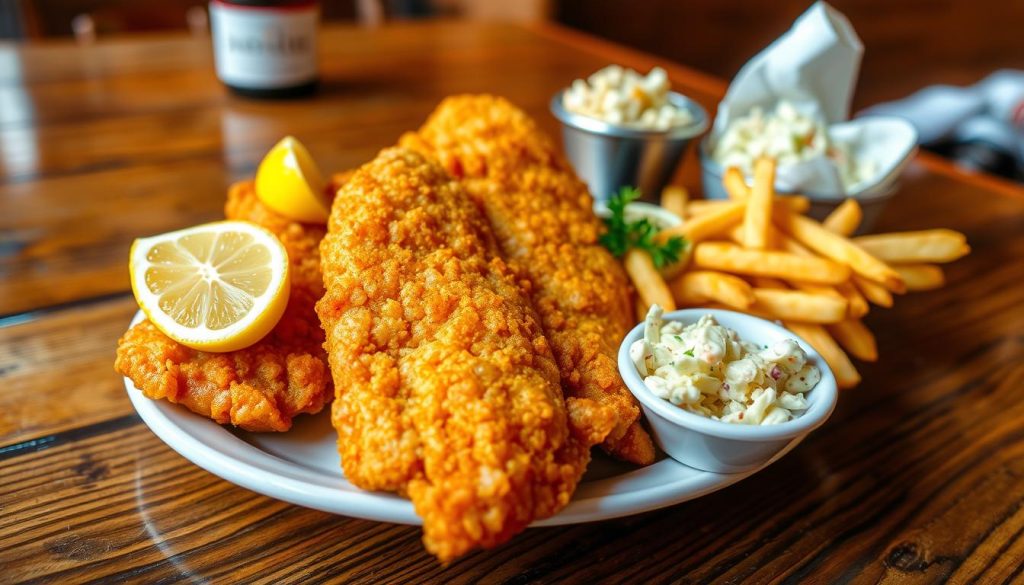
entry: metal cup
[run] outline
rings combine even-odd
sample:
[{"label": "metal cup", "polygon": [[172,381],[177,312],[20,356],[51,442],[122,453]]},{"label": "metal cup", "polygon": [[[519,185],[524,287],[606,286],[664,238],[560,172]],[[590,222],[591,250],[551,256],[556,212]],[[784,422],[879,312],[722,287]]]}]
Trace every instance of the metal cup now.
[{"label": "metal cup", "polygon": [[562,123],[565,151],[576,172],[587,185],[596,202],[604,203],[623,186],[634,186],[640,188],[643,200],[658,203],[661,191],[671,179],[688,144],[707,129],[708,119],[706,111],[694,101],[678,93],[669,92],[668,101],[676,107],[688,110],[692,117],[692,122],[665,130],[648,130],[612,124],[595,118],[566,111],[562,105],[562,91],[551,100],[551,111]]}]

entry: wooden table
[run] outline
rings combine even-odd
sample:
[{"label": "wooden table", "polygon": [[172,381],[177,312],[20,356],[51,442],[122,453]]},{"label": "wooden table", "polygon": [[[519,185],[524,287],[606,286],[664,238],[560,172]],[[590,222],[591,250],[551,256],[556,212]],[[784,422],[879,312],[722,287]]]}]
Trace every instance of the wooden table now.
[{"label": "wooden table", "polygon": [[[135,415],[112,365],[115,342],[136,310],[127,279],[126,256],[132,238],[219,218],[228,182],[251,174],[264,151],[286,132],[300,136],[329,171],[357,166],[421,121],[443,96],[457,92],[495,92],[520,103],[554,132],[546,101],[559,86],[612,60],[647,69],[655,59],[559,29],[432,23],[367,30],[340,28],[324,31],[323,90],[312,101],[256,102],[229,97],[213,75],[208,44],[177,36],[103,42],[89,49],[62,43],[0,49],[0,581],[110,581],[474,581],[719,581],[994,582],[1024,579],[1024,259],[1024,193],[996,180],[962,174],[938,159],[919,157],[883,221],[882,229],[949,226],[966,232],[975,253],[950,267],[945,290],[900,298],[896,309],[872,311],[867,322],[877,331],[883,360],[863,367],[862,387],[843,394],[833,420],[787,457],[755,477],[697,501],[617,521],[528,531],[498,550],[476,553],[444,569],[421,549],[418,529],[333,516],[275,501],[234,486],[196,467],[165,446]],[[712,109],[725,88],[720,81],[668,64],[674,83]],[[693,160],[681,178],[694,185]]]}]

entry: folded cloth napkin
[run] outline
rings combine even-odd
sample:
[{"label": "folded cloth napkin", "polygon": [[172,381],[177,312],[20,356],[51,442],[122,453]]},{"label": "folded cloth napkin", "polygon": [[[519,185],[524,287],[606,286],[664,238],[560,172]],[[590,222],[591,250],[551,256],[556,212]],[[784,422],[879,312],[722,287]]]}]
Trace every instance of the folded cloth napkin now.
[{"label": "folded cloth napkin", "polygon": [[903,99],[874,106],[864,111],[863,115],[885,115],[902,117],[917,129],[920,144],[952,157],[962,164],[1018,180],[1024,180],[1024,71],[1000,70],[971,86],[961,87],[938,85],[925,88]]}]

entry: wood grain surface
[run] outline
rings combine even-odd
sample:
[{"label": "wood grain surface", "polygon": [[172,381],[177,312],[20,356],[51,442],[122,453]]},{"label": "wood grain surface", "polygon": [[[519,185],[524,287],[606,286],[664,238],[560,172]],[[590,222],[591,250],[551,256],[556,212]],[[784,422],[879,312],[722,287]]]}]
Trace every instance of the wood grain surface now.
[{"label": "wood grain surface", "polygon": [[[394,25],[377,30],[330,28],[322,36],[324,89],[310,101],[255,103],[228,96],[215,79],[206,43],[178,37],[137,38],[80,48],[67,44],[1,48],[0,86],[0,562],[2,582],[455,582],[623,582],[1000,583],[1024,580],[1024,192],[1005,183],[966,175],[934,158],[913,163],[879,230],[946,226],[966,232],[974,252],[948,268],[946,289],[900,297],[894,310],[875,309],[866,320],[879,336],[880,362],[863,366],[864,383],[842,395],[834,417],[789,456],[748,480],[693,502],[633,517],[587,525],[529,530],[498,550],[475,553],[444,569],[422,550],[418,529],[335,516],[282,503],[236,487],[189,463],[158,440],[134,413],[112,364],[114,344],[135,311],[124,264],[132,238],[219,217],[228,182],[252,173],[262,153],[285,132],[303,139],[328,171],[357,166],[421,120],[445,94],[467,91],[499,92],[525,107],[553,133],[557,128],[545,109],[554,90],[610,61],[646,68],[656,59],[560,29],[450,23]],[[725,86],[718,80],[666,63],[675,84],[712,109]],[[695,187],[692,159],[679,179]]]}]

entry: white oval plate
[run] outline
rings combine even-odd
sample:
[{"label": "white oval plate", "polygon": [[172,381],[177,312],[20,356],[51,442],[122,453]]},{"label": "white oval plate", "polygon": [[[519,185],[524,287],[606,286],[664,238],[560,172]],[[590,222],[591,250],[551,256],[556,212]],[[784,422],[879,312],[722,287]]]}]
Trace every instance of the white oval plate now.
[{"label": "white oval plate", "polygon": [[[142,419],[159,438],[185,458],[213,474],[242,487],[276,499],[327,512],[371,520],[416,525],[422,524],[409,500],[390,493],[364,491],[348,482],[343,476],[328,407],[318,415],[298,417],[288,433],[252,433],[223,426],[169,402],[149,400],[125,377],[124,382],[131,402]],[[640,468],[613,460],[595,449],[593,460],[568,506],[555,516],[534,522],[532,526],[551,526],[589,522],[636,514],[681,503],[727,487],[763,469],[737,474],[718,474],[690,468],[662,455],[654,464]],[[796,440],[764,467],[781,457],[796,445]],[[132,321],[132,326],[143,318],[141,310]]]}]

